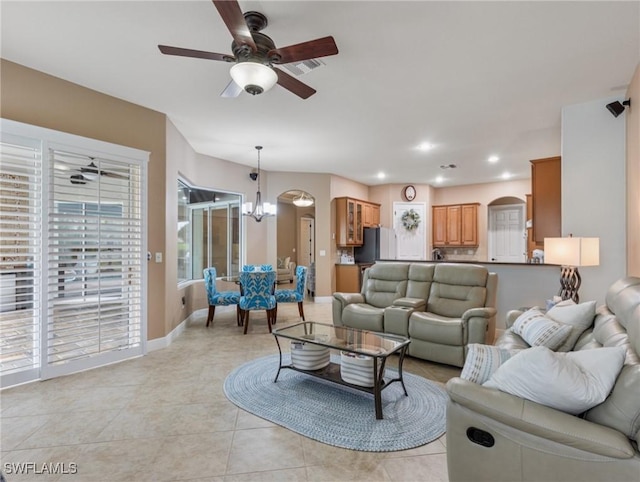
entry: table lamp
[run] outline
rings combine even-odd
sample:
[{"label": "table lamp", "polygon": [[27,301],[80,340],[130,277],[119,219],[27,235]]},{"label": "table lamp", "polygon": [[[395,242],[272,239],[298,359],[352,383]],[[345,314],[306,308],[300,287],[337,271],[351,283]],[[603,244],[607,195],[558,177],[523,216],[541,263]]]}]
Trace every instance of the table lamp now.
[{"label": "table lamp", "polygon": [[581,278],[577,267],[584,266],[599,266],[599,238],[587,238],[573,237],[570,234],[569,237],[557,238],[544,238],[545,263],[550,264],[556,264],[561,266],[561,274],[560,281],[561,287],[558,294],[563,300],[572,299],[575,303],[579,302],[578,292],[581,282]]}]

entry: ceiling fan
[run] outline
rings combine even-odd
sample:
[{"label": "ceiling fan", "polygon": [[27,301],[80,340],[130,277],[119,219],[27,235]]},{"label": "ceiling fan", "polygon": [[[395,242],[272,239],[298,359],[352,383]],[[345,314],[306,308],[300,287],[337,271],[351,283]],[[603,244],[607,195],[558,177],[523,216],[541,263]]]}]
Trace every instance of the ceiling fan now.
[{"label": "ceiling fan", "polygon": [[129,180],[129,176],[110,171],[102,170],[98,169],[93,159],[88,166],[81,167],[78,174],[72,174],[70,177],[71,184],[87,184],[87,182],[94,181],[100,176],[104,176],[119,179]]},{"label": "ceiling fan", "polygon": [[237,97],[242,89],[255,96],[272,88],[276,83],[305,100],[317,91],[273,65],[295,62],[337,54],[338,50],[333,37],[329,36],[277,49],[271,37],[259,32],[268,25],[267,18],[259,12],[251,11],[243,14],[237,1],[233,0],[212,0],[233,38],[231,46],[233,55],[210,52],[162,45],[157,46],[163,54],[222,61],[233,63],[230,73],[233,80],[222,93],[222,97]]}]

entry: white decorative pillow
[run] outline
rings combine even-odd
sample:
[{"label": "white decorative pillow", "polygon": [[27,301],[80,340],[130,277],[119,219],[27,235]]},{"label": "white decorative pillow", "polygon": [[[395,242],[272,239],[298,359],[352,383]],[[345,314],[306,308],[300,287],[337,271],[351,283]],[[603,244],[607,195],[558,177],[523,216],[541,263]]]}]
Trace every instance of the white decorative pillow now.
[{"label": "white decorative pillow", "polygon": [[534,307],[521,314],[515,321],[510,330],[519,335],[531,346],[544,346],[552,350],[555,350],[564,343],[571,333],[572,329],[571,326],[557,322],[544,315],[539,308]]},{"label": "white decorative pillow", "polygon": [[623,365],[625,354],[625,347],[607,347],[564,353],[557,353],[541,346],[521,351],[501,365],[483,386],[497,389],[525,399],[575,415],[579,414],[603,402],[609,394]]},{"label": "white decorative pillow", "polygon": [[463,368],[460,377],[464,379],[478,384],[482,384],[489,379],[492,374],[498,369],[500,365],[513,356],[518,350],[509,350],[495,346],[474,343],[467,346],[467,354]]},{"label": "white decorative pillow", "polygon": [[567,352],[573,349],[578,339],[583,332],[592,325],[595,315],[596,305],[596,301],[592,301],[576,304],[571,300],[566,300],[558,303],[547,312],[546,316],[558,322],[571,326],[572,330],[567,339],[556,350],[560,352]]}]

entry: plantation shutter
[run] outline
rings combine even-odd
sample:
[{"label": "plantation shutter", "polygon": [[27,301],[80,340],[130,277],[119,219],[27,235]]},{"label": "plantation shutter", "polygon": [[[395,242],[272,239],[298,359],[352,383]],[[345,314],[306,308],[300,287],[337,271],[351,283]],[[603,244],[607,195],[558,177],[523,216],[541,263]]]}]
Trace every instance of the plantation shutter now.
[{"label": "plantation shutter", "polygon": [[145,259],[142,236],[143,225],[142,168],[140,164],[121,159],[94,157],[62,148],[50,148],[50,171],[48,201],[47,279],[46,368],[43,366],[43,378],[88,368],[142,353],[143,333],[143,263]]},{"label": "plantation shutter", "polygon": [[40,238],[42,223],[42,155],[41,141],[2,132],[0,136],[0,375],[4,386],[22,382],[37,376],[40,364],[40,313],[41,245]]}]

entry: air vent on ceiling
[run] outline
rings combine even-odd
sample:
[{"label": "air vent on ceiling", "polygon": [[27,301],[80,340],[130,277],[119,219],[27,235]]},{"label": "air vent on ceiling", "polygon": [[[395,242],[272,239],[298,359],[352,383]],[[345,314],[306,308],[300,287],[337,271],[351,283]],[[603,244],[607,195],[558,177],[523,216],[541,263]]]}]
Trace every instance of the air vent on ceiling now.
[{"label": "air vent on ceiling", "polygon": [[309,72],[315,69],[326,65],[324,62],[318,59],[310,59],[304,61],[281,64],[280,66],[289,71],[292,75],[300,76]]}]

